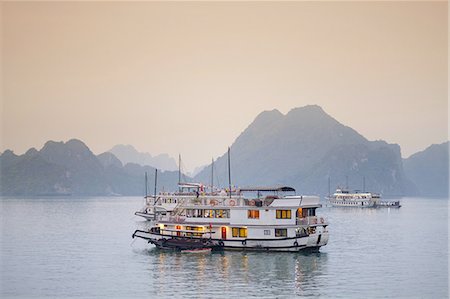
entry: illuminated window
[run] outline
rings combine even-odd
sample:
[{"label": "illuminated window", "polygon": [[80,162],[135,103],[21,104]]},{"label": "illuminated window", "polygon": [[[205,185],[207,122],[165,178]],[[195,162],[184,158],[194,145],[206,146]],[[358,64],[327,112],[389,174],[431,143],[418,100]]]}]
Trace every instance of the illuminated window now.
[{"label": "illuminated window", "polygon": [[259,210],[248,210],[248,218],[251,219],[259,219]]},{"label": "illuminated window", "polygon": [[276,210],[276,218],[279,219],[291,219],[291,210]]},{"label": "illuminated window", "polygon": [[[203,232],[203,227],[187,226],[186,225],[186,230],[197,231],[201,232],[202,230]],[[195,233],[190,232],[186,233],[186,236],[196,236],[200,237],[203,235],[200,233]]]},{"label": "illuminated window", "polygon": [[275,237],[287,237],[287,229],[275,229]]},{"label": "illuminated window", "polygon": [[233,227],[232,230],[232,237],[239,237],[246,238],[247,236],[247,228],[237,227]]}]

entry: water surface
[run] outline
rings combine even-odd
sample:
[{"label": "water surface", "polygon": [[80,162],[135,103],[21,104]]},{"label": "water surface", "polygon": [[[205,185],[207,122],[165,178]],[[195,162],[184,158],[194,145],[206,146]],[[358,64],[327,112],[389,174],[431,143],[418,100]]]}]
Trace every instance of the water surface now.
[{"label": "water surface", "polygon": [[407,198],[402,200],[402,209],[322,208],[319,213],[329,219],[330,243],[315,254],[283,253],[222,252],[202,255],[161,252],[141,239],[132,241],[131,235],[136,228],[143,228],[148,224],[132,214],[144,204],[142,198],[130,197],[102,198],[68,198],[1,198],[1,241],[0,298],[65,298],[69,297],[90,298],[179,298],[229,298],[244,297],[267,298],[287,298],[306,296],[330,298],[448,298],[448,201],[444,199]]}]

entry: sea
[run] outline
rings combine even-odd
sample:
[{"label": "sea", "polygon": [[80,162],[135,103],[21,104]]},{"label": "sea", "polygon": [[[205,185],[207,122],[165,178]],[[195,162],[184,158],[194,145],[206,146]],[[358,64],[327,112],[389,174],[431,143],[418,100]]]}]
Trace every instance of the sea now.
[{"label": "sea", "polygon": [[424,198],[401,198],[401,209],[386,208],[370,209],[322,207],[317,213],[329,219],[329,244],[321,248],[319,253],[216,252],[208,254],[190,254],[160,251],[141,239],[132,239],[133,230],[145,228],[149,224],[133,214],[143,206],[143,199],[138,197],[41,197],[37,198],[0,198],[1,233],[0,274],[0,298],[292,298],[301,297],[336,298],[449,298],[449,278],[448,199]]}]

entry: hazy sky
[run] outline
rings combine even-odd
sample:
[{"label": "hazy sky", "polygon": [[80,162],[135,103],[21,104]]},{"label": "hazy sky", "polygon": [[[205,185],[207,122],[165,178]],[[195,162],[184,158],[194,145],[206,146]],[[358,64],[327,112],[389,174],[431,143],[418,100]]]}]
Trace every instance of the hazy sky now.
[{"label": "hazy sky", "polygon": [[380,139],[400,144],[404,158],[434,143],[440,143],[448,139],[447,68],[447,2],[237,2],[225,3],[203,2],[83,2],[79,3],[35,2],[2,2],[2,100],[3,104],[1,150],[9,148],[19,154],[31,147],[41,148],[47,140],[82,139],[97,155],[119,143],[134,145],[139,150],[156,154],[165,152],[176,157],[180,152],[188,169],[208,162],[222,153],[261,111],[277,108],[284,113],[295,107],[316,103],[341,123],[352,127],[370,140]]}]

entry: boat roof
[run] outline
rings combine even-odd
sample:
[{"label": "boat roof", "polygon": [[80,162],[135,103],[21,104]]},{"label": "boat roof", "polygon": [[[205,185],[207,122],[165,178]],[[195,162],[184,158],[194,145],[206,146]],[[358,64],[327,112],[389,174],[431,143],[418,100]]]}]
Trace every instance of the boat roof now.
[{"label": "boat roof", "polygon": [[257,191],[262,192],[287,192],[291,191],[293,192],[297,191],[293,188],[288,186],[278,186],[274,187],[250,187],[240,188],[239,191],[244,192],[253,192]]},{"label": "boat roof", "polygon": [[180,182],[179,184],[178,182],[178,186],[181,188],[199,188],[203,186],[203,184],[197,183]]}]

